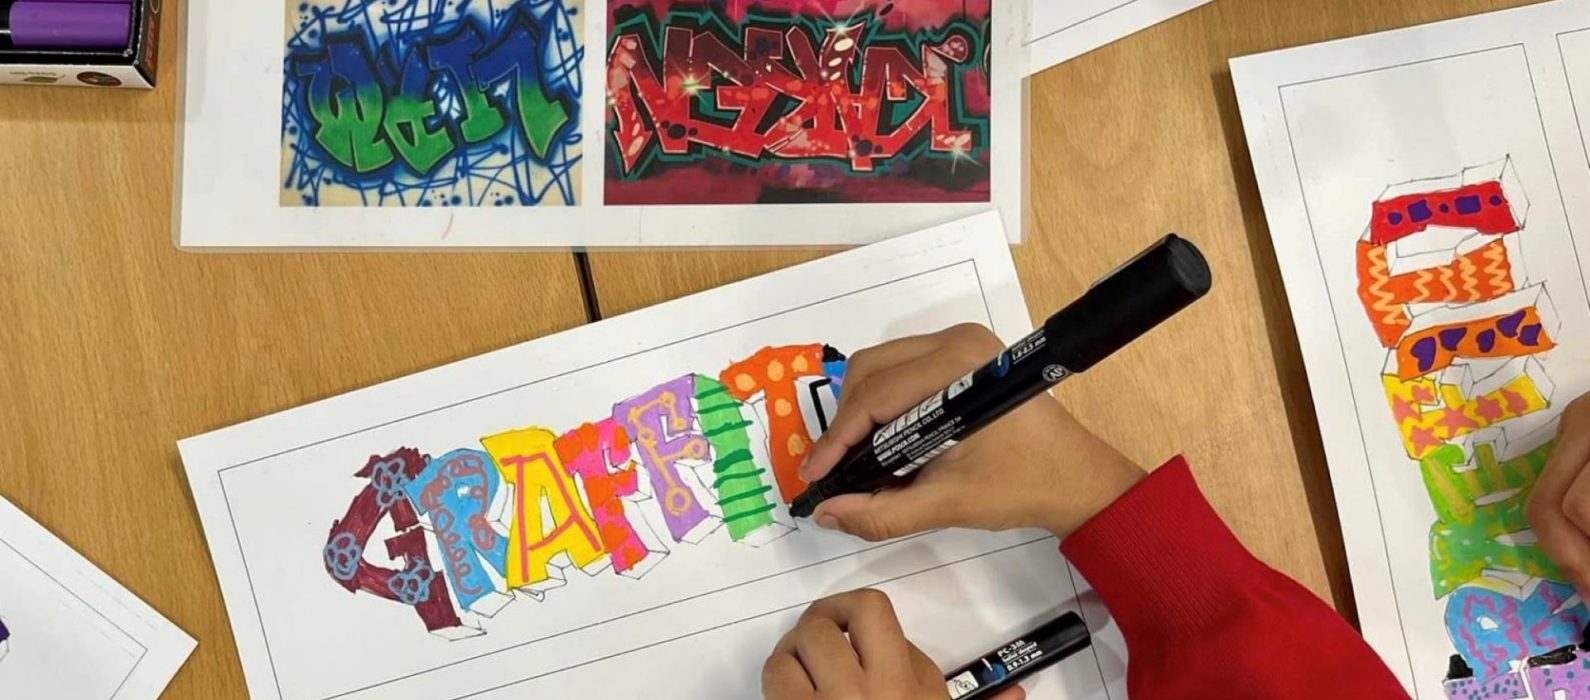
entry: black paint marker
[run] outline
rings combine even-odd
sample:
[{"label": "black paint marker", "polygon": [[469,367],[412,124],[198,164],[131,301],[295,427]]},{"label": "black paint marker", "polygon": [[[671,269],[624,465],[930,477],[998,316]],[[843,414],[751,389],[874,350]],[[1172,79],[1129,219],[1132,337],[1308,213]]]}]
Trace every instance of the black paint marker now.
[{"label": "black paint marker", "polygon": [[989,364],[960,379],[890,423],[875,428],[870,438],[852,448],[827,476],[815,482],[790,505],[794,517],[810,517],[822,502],[837,495],[872,492],[898,483],[965,438],[1073,374],[1084,372],[1204,296],[1211,287],[1211,272],[1201,253],[1189,242],[1172,234],[1093,285],[1082,297],[1050,318],[1040,329],[1007,349]]},{"label": "black paint marker", "polygon": [[985,655],[974,662],[950,672],[945,677],[951,700],[976,700],[993,696],[1026,678],[1090,646],[1091,638],[1082,618],[1073,612],[1068,612],[1033,631]]}]

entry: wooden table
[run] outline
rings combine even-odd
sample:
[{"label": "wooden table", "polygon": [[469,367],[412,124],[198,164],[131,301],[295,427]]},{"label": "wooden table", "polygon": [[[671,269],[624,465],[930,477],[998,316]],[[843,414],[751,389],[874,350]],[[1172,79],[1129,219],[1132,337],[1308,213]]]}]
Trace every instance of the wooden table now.
[{"label": "wooden table", "polygon": [[[245,688],[224,609],[175,447],[176,439],[585,323],[588,305],[611,315],[820,256],[810,252],[701,252],[566,254],[447,254],[200,255],[179,253],[170,242],[175,50],[169,41],[162,52],[161,87],[154,93],[0,87],[0,348],[0,442],[7,450],[0,491],[201,641],[167,695],[178,698],[241,698]],[[1218,0],[1198,11],[1039,75],[1032,81],[1032,184],[1035,231],[1016,254],[1033,312],[1044,315],[1077,295],[1093,277],[1168,230],[1183,232],[1203,245],[1216,269],[1218,293],[1173,324],[1066,388],[1065,399],[1087,422],[1144,465],[1185,451],[1212,501],[1259,556],[1354,615],[1340,532],[1307,384],[1247,153],[1226,61],[1233,56],[1530,3],[1520,0]]]}]

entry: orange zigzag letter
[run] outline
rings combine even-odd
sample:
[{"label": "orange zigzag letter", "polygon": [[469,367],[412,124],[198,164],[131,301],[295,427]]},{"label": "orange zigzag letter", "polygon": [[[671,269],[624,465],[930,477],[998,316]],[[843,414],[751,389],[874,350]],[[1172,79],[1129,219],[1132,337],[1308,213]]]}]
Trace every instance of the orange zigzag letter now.
[{"label": "orange zigzag letter", "polygon": [[1459,257],[1449,264],[1397,275],[1390,275],[1386,246],[1359,240],[1357,246],[1358,294],[1381,342],[1386,348],[1395,347],[1398,340],[1412,323],[1405,305],[1411,303],[1471,303],[1495,299],[1515,290],[1513,272],[1504,241],[1496,240]]}]

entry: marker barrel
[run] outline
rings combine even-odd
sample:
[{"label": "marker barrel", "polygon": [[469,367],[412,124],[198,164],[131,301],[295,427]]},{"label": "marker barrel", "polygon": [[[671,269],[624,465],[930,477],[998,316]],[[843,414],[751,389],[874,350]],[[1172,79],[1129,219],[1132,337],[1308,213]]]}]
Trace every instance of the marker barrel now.
[{"label": "marker barrel", "polygon": [[5,15],[5,29],[13,46],[20,49],[95,48],[125,48],[130,42],[132,23],[132,4],[124,2],[71,2],[23,0],[11,5]]},{"label": "marker barrel", "polygon": [[952,700],[977,700],[990,697],[1018,683],[1022,680],[1090,646],[1091,638],[1082,619],[1075,612],[1068,612],[1024,636],[990,652],[972,663],[945,674],[946,683]]},{"label": "marker barrel", "polygon": [[962,438],[993,422],[1069,376],[1067,369],[1046,362],[1046,329],[1039,329],[978,370],[972,372],[893,421],[874,430],[871,440],[852,449],[830,472],[830,476],[811,485],[808,490],[792,502],[791,511],[797,517],[808,517],[822,501],[840,494],[873,492],[907,477],[956,445]]},{"label": "marker barrel", "polygon": [[961,379],[896,420],[875,428],[868,441],[852,448],[830,472],[790,503],[794,517],[809,517],[824,500],[842,494],[872,492],[899,482],[962,440],[1075,373],[1084,372],[1204,296],[1211,288],[1212,276],[1204,258],[1194,245],[1172,234],[1103,278],[1080,298],[1049,319],[1042,328],[1006,350],[986,366]]}]

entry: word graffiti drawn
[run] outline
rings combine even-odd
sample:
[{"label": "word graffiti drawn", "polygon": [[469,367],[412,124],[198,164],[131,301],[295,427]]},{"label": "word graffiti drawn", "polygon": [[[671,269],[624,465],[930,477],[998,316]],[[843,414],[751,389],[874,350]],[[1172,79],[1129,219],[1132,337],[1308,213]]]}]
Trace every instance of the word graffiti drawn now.
[{"label": "word graffiti drawn", "polygon": [[1553,448],[1552,383],[1543,360],[1555,346],[1559,327],[1546,283],[1529,281],[1519,249],[1530,206],[1510,158],[1446,178],[1414,181],[1390,188],[1373,204],[1369,229],[1356,245],[1359,299],[1387,355],[1381,381],[1404,448],[1420,473],[1437,516],[1429,535],[1431,582],[1435,599],[1445,599],[1445,626],[1454,648],[1444,689],[1450,700],[1500,700],[1518,698],[1590,698],[1590,661],[1579,649],[1590,611],[1535,541],[1524,508]]},{"label": "word graffiti drawn", "polygon": [[370,0],[331,0],[332,4],[287,0],[288,20],[282,111],[283,181],[281,204],[297,206],[526,206],[575,205],[578,199],[581,140],[578,128],[582,90],[579,0],[518,0],[495,4],[448,3],[421,0],[375,3]]},{"label": "word graffiti drawn", "polygon": [[[518,428],[481,437],[480,448],[458,447],[433,458],[410,446],[372,457],[354,474],[361,483],[344,516],[333,522],[321,555],[328,575],[349,593],[374,595],[412,608],[428,631],[451,640],[485,634],[480,625],[522,593],[539,601],[570,582],[570,568],[592,576],[607,572],[638,580],[667,557],[671,546],[700,544],[721,530],[734,542],[759,547],[796,529],[779,508],[805,489],[789,460],[803,452],[832,415],[844,380],[845,356],[824,344],[766,348],[726,367],[715,377],[696,373],[676,377],[614,404],[611,414],[560,433],[539,427]],[[379,543],[384,559],[367,555],[378,527],[387,520],[394,534]]]},{"label": "word graffiti drawn", "polygon": [[906,3],[852,1],[850,16],[833,16],[820,2],[805,0],[764,1],[746,10],[744,3],[611,0],[607,98],[608,199],[616,204],[803,202],[885,202],[988,201],[989,89],[986,64],[989,3],[963,13],[961,0]]}]

